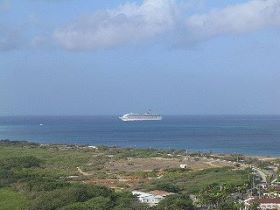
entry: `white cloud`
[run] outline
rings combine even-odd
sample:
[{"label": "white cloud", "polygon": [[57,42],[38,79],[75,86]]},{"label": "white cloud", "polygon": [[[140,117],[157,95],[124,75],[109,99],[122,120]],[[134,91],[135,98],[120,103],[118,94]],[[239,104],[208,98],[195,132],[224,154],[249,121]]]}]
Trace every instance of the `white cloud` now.
[{"label": "white cloud", "polygon": [[231,35],[252,32],[261,29],[269,27],[280,27],[280,0],[252,0],[247,2],[235,5],[228,6],[224,8],[220,9],[213,10],[206,14],[194,15],[188,18],[186,22],[186,27],[191,34],[199,39],[210,38],[215,36],[226,35]]},{"label": "white cloud", "polygon": [[142,4],[127,3],[115,9],[96,12],[92,15],[81,17],[74,21],[56,30],[53,35],[54,38],[59,45],[68,50],[91,50],[111,48],[133,42],[137,42],[144,40],[157,38],[168,33],[172,38],[168,39],[167,44],[170,45],[178,44],[182,47],[186,47],[185,43],[187,43],[187,48],[191,44],[203,41],[218,36],[229,35],[233,35],[251,32],[262,29],[272,27],[280,27],[280,0],[252,0],[218,9],[213,9],[203,14],[197,14],[193,11],[188,11],[190,7],[181,7],[180,0],[144,0]]},{"label": "white cloud", "polygon": [[176,24],[177,6],[175,0],[146,0],[140,5],[128,3],[119,7],[119,8],[113,10],[101,11],[90,16],[82,17],[76,21],[61,28],[55,31],[54,37],[59,44],[65,48],[70,50],[89,49],[109,48],[130,42],[132,42],[154,37],[172,29]]}]

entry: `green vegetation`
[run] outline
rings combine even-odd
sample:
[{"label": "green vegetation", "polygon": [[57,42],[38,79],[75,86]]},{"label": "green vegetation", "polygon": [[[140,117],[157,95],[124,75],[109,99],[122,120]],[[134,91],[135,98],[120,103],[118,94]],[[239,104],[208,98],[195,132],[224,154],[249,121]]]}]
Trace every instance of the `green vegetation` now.
[{"label": "green vegetation", "polygon": [[74,184],[65,188],[61,188],[54,190],[42,193],[35,199],[30,208],[32,210],[48,210],[59,209],[63,210],[78,209],[114,209],[121,209],[124,207],[128,209],[133,209],[134,206],[139,206],[139,210],[142,206],[136,202],[138,201],[130,194],[124,193],[116,193],[109,189],[105,187],[84,185],[78,184]]},{"label": "green vegetation", "polygon": [[[69,209],[120,209],[124,208],[132,209],[136,206],[138,206],[140,210],[142,207],[131,194],[123,193],[117,193],[105,187],[97,186],[93,186],[82,184],[71,184],[62,180],[56,176],[45,175],[37,173],[36,170],[42,167],[41,165],[42,161],[35,157],[31,156],[23,156],[19,157],[11,157],[0,160],[1,172],[0,174],[1,186],[7,188],[0,188],[2,194],[0,202],[2,203],[0,208],[5,209],[19,209],[42,210]],[[22,192],[25,194],[26,198],[22,195],[11,190],[8,186],[14,186],[17,190]],[[27,199],[31,202],[27,206]],[[13,202],[13,199],[17,199],[17,202]]]},{"label": "green vegetation", "polygon": [[26,209],[28,205],[28,201],[26,197],[22,194],[13,190],[12,188],[0,188],[0,210],[11,210],[9,209],[16,210],[22,210]]},{"label": "green vegetation", "polygon": [[[164,156],[168,154],[168,152],[163,150],[149,149],[142,149],[126,148],[122,149],[118,148],[114,148],[116,149],[110,151],[111,155],[115,155],[117,159],[118,158],[120,159],[122,158],[133,157],[142,158],[153,157]],[[105,149],[107,148],[105,147],[104,147]]]},{"label": "green vegetation", "polygon": [[226,185],[212,184],[201,190],[199,194],[199,200],[202,205],[210,207],[210,209],[225,210],[231,209],[232,210],[237,210],[241,209],[242,205],[232,198],[231,195],[233,193],[239,192],[242,190],[239,188],[234,186]]},{"label": "green vegetation", "polygon": [[84,164],[88,162],[92,155],[91,151],[86,151],[82,152],[74,148],[64,149],[58,146],[48,146],[50,147],[44,146],[40,147],[40,145],[36,144],[28,144],[22,143],[14,144],[16,143],[11,144],[8,142],[2,143],[0,145],[0,159],[18,157],[23,157],[30,156],[31,153],[33,157],[38,158],[44,162],[44,166],[41,171],[48,174],[58,174],[62,176],[67,176],[75,174],[77,172],[76,167]]},{"label": "green vegetation", "polygon": [[[91,149],[87,147],[71,145],[45,145],[23,142],[0,141],[0,210],[18,209],[39,210],[57,210],[111,209],[115,210],[160,209],[193,209],[193,204],[188,195],[195,194],[200,198],[201,204],[211,206],[215,209],[234,209],[240,206],[230,198],[230,193],[241,192],[248,186],[250,170],[240,170],[231,167],[209,168],[201,170],[195,170],[175,168],[155,168],[149,171],[136,165],[136,170],[126,170],[128,165],[133,168],[130,158],[140,158],[150,163],[148,157],[159,157],[158,161],[167,161],[163,158],[170,158],[170,152],[150,149],[126,149],[103,147],[96,149]],[[155,207],[149,207],[140,203],[131,193],[132,189],[148,190],[162,190],[174,193],[163,200]],[[114,182],[118,190],[112,190],[110,184]],[[113,170],[109,167],[113,164],[120,170]],[[172,151],[172,156],[182,153]],[[118,181],[120,179],[127,181]]]},{"label": "green vegetation", "polygon": [[170,195],[165,199],[160,202],[156,208],[156,210],[182,210],[180,209],[187,210],[193,210],[194,208],[193,203],[189,196],[183,195]]},{"label": "green vegetation", "polygon": [[249,179],[248,174],[250,174],[250,170],[234,170],[228,166],[223,168],[212,168],[199,171],[191,171],[187,172],[180,169],[168,171],[162,178],[147,186],[146,185],[147,189],[159,189],[164,190],[170,192],[176,192],[181,191],[188,194],[197,193],[201,190],[210,185],[215,183],[222,184],[227,184],[233,186],[242,186],[247,183]]}]

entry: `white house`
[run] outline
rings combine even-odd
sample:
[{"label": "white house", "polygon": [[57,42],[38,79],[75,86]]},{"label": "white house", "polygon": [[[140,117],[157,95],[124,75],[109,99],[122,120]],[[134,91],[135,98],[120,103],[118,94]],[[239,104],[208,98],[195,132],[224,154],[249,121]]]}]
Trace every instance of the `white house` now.
[{"label": "white house", "polygon": [[95,146],[88,146],[88,148],[93,149],[99,149]]},{"label": "white house", "polygon": [[148,193],[139,191],[132,191],[132,194],[137,196],[138,200],[142,203],[146,203],[151,206],[157,205],[157,204],[167,196],[172,194],[174,193],[170,193],[162,191],[155,190]]},{"label": "white house", "polygon": [[180,164],[180,168],[183,169],[187,169],[187,164]]}]

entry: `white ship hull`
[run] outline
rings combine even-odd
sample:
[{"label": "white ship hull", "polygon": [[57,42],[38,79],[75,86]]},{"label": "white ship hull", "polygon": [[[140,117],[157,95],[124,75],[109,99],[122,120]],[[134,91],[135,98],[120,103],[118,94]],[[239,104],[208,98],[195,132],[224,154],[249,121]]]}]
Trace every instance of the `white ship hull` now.
[{"label": "white ship hull", "polygon": [[162,120],[162,116],[160,115],[154,114],[150,114],[152,113],[148,112],[143,114],[132,113],[124,114],[123,116],[119,117],[119,119],[125,122],[134,121],[158,121]]},{"label": "white ship hull", "polygon": [[162,120],[162,117],[152,118],[128,118],[120,117],[118,118],[125,122],[132,121],[158,121]]}]

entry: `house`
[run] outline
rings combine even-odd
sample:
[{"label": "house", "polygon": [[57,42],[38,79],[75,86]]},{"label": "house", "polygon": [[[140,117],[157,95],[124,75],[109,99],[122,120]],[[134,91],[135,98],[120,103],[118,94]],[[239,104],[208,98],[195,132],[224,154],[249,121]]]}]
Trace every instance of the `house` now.
[{"label": "house", "polygon": [[187,169],[187,164],[180,164],[180,168],[183,169]]},{"label": "house", "polygon": [[157,204],[167,196],[172,194],[174,193],[171,193],[163,191],[156,190],[147,193],[147,192],[136,191],[132,191],[132,194],[137,196],[138,200],[142,203],[145,203],[151,206],[157,205]]},{"label": "house", "polygon": [[279,192],[264,192],[263,195],[265,197],[273,198],[280,197],[280,196]]},{"label": "house", "polygon": [[156,205],[160,202],[161,198],[159,197],[157,197],[149,193],[147,193],[139,191],[132,191],[132,194],[137,196],[138,200],[142,203],[147,203],[149,205],[154,206],[152,205]]},{"label": "house", "polygon": [[250,206],[254,204],[254,203],[258,203],[260,207],[261,210],[280,210],[280,198],[250,198],[246,200],[245,201],[245,210],[248,210]]},{"label": "house", "polygon": [[99,149],[95,146],[88,146],[88,148],[93,149]]}]

